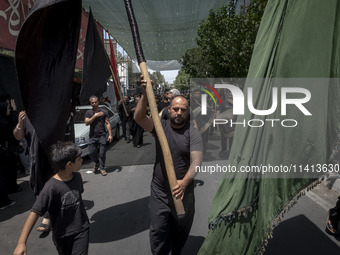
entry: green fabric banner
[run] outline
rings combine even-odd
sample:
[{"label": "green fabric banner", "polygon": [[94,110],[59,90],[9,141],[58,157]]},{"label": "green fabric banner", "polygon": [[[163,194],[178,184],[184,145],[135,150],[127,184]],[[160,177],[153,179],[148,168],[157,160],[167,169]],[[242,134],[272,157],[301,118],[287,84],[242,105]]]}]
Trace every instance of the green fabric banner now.
[{"label": "green fabric banner", "polygon": [[[237,126],[230,156],[230,164],[236,166],[285,165],[308,166],[327,163],[338,130],[340,117],[340,85],[337,79],[340,75],[339,55],[340,43],[339,29],[340,21],[340,2],[336,0],[328,0],[327,4],[319,0],[269,0],[259,30],[256,41],[244,93],[249,87],[253,88],[253,100],[255,109],[269,109],[272,104],[272,88],[277,87],[279,92],[284,87],[289,87],[291,78],[301,78],[301,87],[308,89],[312,95],[310,101],[304,105],[313,115],[307,117],[296,107],[287,108],[287,116],[282,116],[280,109],[269,116],[256,116],[246,109],[242,119],[278,119],[289,118],[298,120],[298,125],[293,128],[287,128],[280,125],[257,128]],[[304,178],[293,178],[289,175],[274,179],[267,179],[252,175],[245,178],[238,173],[225,176],[220,183],[212,204],[209,217],[209,232],[198,254],[219,254],[238,255],[263,254],[266,244],[273,236],[273,231],[286,211],[296,203],[299,196],[303,194],[305,188],[310,189],[319,181],[306,173]],[[259,80],[255,78],[267,78]]]}]

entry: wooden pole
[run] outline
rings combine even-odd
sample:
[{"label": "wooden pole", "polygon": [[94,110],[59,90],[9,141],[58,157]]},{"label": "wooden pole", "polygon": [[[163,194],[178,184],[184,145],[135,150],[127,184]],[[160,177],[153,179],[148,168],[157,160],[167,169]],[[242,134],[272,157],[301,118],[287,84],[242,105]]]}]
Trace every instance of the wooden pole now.
[{"label": "wooden pole", "polygon": [[[121,85],[119,80],[119,78],[117,83],[117,78],[114,73],[113,70],[112,64],[110,59],[108,59],[110,69],[114,82],[114,86],[115,86],[119,94],[120,99],[123,100],[121,89]],[[106,32],[109,39],[110,47],[111,50],[112,44],[110,39],[110,35],[108,31],[108,29]],[[128,114],[125,105],[123,101],[123,108],[125,112],[126,116]],[[114,54],[114,52],[112,49],[112,53]],[[106,53],[107,59],[108,57],[108,56]],[[118,74],[118,69],[117,72]]]},{"label": "wooden pole", "polygon": [[[154,94],[153,89],[145,61],[139,64],[142,74],[147,82],[146,91],[151,114],[154,124],[155,129],[162,149],[167,176],[169,181],[169,185],[171,190],[177,185],[177,181],[176,177],[172,158],[168,143],[159,116]],[[185,214],[184,206],[181,199],[177,199],[173,197],[175,207],[177,215],[181,215]]]},{"label": "wooden pole", "polygon": [[[134,44],[139,65],[142,74],[147,82],[146,91],[150,109],[156,133],[162,149],[166,171],[171,191],[177,185],[177,181],[174,169],[173,162],[171,154],[168,143],[159,117],[155,98],[151,82],[147,68],[140,40],[137,23],[134,15],[132,6],[130,0],[124,0],[127,13],[132,33]],[[184,207],[181,199],[178,199],[173,196],[173,200],[175,207],[177,215],[184,215],[185,213]]]},{"label": "wooden pole", "polygon": [[[121,90],[120,81],[119,84],[119,88],[118,86],[117,79],[114,74],[111,64],[109,65],[111,72],[114,82],[114,86],[116,86],[118,92],[121,99],[122,101],[123,99]],[[126,115],[128,114],[124,103],[123,101],[123,107]]]}]

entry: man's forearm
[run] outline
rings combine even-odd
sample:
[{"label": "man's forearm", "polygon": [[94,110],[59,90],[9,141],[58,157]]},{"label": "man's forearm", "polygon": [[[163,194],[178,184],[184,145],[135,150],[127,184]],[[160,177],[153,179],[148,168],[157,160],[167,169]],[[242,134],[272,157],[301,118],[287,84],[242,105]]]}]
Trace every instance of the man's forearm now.
[{"label": "man's forearm", "polygon": [[196,170],[197,166],[200,166],[201,164],[201,162],[199,161],[193,161],[190,166],[189,169],[183,179],[183,180],[187,185],[191,183],[193,181],[197,174]]},{"label": "man's forearm", "polygon": [[146,93],[144,92],[141,98],[136,107],[134,118],[135,120],[138,124],[140,126],[149,132],[153,132],[152,131],[154,128],[153,120],[149,118],[146,114],[147,106],[147,102],[148,102]]},{"label": "man's forearm", "polygon": [[192,161],[190,165],[189,169],[186,174],[184,178],[187,178],[187,180],[191,180],[191,181],[196,177],[197,173],[196,169],[201,166],[202,162],[202,158],[203,156],[201,151],[192,151],[191,154]]},{"label": "man's forearm", "polygon": [[145,118],[146,116],[147,101],[147,96],[145,92],[144,92],[141,97],[141,98],[136,107],[134,114],[134,118],[138,124],[138,121]]},{"label": "man's forearm", "polygon": [[87,126],[92,124],[96,118],[98,116],[94,115],[90,118],[85,118],[85,125]]},{"label": "man's forearm", "polygon": [[112,131],[110,123],[109,122],[106,126],[110,137],[111,135],[112,137]]},{"label": "man's forearm", "polygon": [[20,140],[24,139],[25,134],[24,129],[24,127],[19,127],[19,126],[18,124],[14,130],[13,129],[13,134],[16,140]]}]

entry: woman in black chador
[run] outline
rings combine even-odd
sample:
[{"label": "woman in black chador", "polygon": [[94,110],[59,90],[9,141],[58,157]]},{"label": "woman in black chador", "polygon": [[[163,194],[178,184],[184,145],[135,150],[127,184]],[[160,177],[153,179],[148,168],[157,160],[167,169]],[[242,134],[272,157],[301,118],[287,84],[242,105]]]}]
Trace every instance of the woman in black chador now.
[{"label": "woman in black chador", "polygon": [[17,170],[15,164],[13,169],[11,164],[13,156],[14,156],[12,150],[14,146],[13,143],[17,141],[13,141],[13,130],[15,127],[18,117],[17,112],[10,109],[10,105],[6,102],[1,102],[0,105],[0,162],[2,162],[0,165],[0,209],[5,209],[5,208],[14,204],[14,202],[9,199],[7,194],[17,191],[19,187],[16,183],[16,176]]}]

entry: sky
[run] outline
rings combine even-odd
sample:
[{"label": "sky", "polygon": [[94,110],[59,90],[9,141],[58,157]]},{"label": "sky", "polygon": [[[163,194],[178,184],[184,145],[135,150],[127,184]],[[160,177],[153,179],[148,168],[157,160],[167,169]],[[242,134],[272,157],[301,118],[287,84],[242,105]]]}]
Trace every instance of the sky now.
[{"label": "sky", "polygon": [[[173,84],[178,74],[179,70],[172,70],[170,71],[161,71],[161,74],[164,75],[165,81],[166,82],[170,83],[168,84]],[[121,52],[121,54],[126,55],[128,55],[127,54],[123,48],[122,49],[121,45],[117,44],[117,50]],[[148,70],[152,73],[154,71],[152,70]],[[106,34],[105,32],[104,35]]]},{"label": "sky", "polygon": [[164,77],[166,82],[170,83],[168,84],[173,84],[174,80],[175,82],[176,77],[178,74],[179,70],[173,70],[171,71],[161,71],[161,73]]}]

